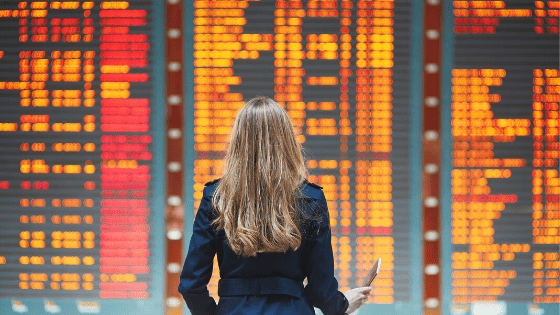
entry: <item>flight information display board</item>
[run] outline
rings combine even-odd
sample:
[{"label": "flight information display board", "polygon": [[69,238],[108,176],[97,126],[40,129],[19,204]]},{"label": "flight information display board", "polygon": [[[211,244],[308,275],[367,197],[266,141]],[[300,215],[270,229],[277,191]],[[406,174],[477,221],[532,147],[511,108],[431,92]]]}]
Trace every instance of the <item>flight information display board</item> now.
[{"label": "flight information display board", "polygon": [[447,1],[445,16],[444,98],[444,185],[444,230],[444,268],[448,268],[444,278],[444,310],[453,314],[481,314],[485,311],[501,309],[510,314],[557,314],[560,300],[559,273],[560,182],[559,177],[559,38],[558,31],[559,1]]},{"label": "flight information display board", "polygon": [[37,314],[62,313],[147,314],[163,307],[148,304],[155,298],[161,299],[161,264],[162,228],[156,224],[154,194],[157,148],[155,137],[164,131],[156,131],[153,60],[155,53],[152,47],[154,10],[152,1],[5,1],[0,4],[0,96],[2,104],[0,120],[0,147],[2,163],[0,174],[0,305],[2,314],[30,313]]},{"label": "flight information display board", "polygon": [[[420,254],[411,255],[411,225],[417,226],[417,222],[411,222],[411,100],[411,77],[412,3],[408,1],[204,1],[193,1],[192,21],[187,19],[192,36],[193,69],[187,69],[187,76],[192,75],[187,91],[193,94],[192,124],[188,130],[188,139],[194,139],[193,162],[193,196],[196,200],[191,207],[190,217],[199,205],[205,183],[220,176],[230,131],[237,112],[247,100],[258,95],[265,95],[273,98],[286,109],[299,136],[311,175],[309,180],[323,187],[330,214],[336,276],[342,289],[359,286],[377,259],[382,258],[381,272],[373,283],[374,289],[367,304],[389,304],[393,310],[412,300],[411,285],[421,279],[411,279],[412,262],[420,263]],[[216,263],[209,290],[217,298],[218,267]]]}]

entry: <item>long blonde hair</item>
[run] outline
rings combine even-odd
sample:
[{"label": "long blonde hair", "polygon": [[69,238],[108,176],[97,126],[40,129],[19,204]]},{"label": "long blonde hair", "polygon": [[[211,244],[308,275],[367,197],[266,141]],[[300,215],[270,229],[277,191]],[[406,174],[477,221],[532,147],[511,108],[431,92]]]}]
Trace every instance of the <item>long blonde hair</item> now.
[{"label": "long blonde hair", "polygon": [[298,188],[307,175],[307,171],[294,129],[289,117],[282,107],[270,98],[264,97],[257,97],[248,101],[237,115],[232,131],[229,146],[227,151],[225,171],[214,194],[213,205],[219,215],[213,222],[218,228],[224,230],[231,248],[236,254],[244,256],[253,256],[261,252],[286,252],[289,248],[296,250],[301,245],[301,234],[299,230],[300,215],[295,200]]}]

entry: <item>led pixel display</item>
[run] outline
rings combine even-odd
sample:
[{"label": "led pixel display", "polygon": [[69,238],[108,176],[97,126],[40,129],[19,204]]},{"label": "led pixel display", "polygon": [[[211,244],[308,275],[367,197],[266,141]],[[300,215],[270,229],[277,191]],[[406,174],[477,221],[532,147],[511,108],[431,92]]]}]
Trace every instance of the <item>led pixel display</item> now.
[{"label": "led pixel display", "polygon": [[[0,4],[0,31],[2,35],[0,50],[0,98],[2,102],[2,114],[0,118],[0,144],[2,155],[2,168],[0,172],[0,268],[1,272],[0,297],[12,300],[12,312],[28,310],[28,305],[19,299],[46,299],[45,311],[61,311],[54,299],[90,299],[76,306],[78,311],[99,312],[101,307],[98,301],[105,299],[148,299],[153,291],[152,276],[152,253],[154,238],[150,230],[153,220],[153,147],[152,106],[151,29],[152,9],[150,1],[13,1]],[[64,312],[76,313],[75,307]]]},{"label": "led pixel display", "polygon": [[[236,113],[247,100],[257,95],[266,95],[273,98],[286,109],[299,135],[298,139],[303,145],[311,175],[309,180],[322,186],[328,202],[335,255],[335,273],[342,288],[354,287],[363,281],[376,259],[380,257],[384,260],[369,303],[391,304],[397,301],[408,301],[410,296],[409,261],[409,141],[409,113],[410,3],[402,1],[193,1],[193,77],[194,119],[192,129],[195,152],[193,182],[195,203],[191,209],[195,210],[200,202],[205,182],[219,177],[223,170],[223,160],[229,135]],[[210,284],[210,292],[217,297],[218,266],[216,262],[214,276]]]},{"label": "led pixel display", "polygon": [[443,176],[450,176],[450,207],[444,215],[450,222],[450,239],[452,251],[448,253],[451,263],[451,277],[445,285],[450,285],[452,309],[459,311],[471,303],[503,301],[532,304],[528,311],[557,311],[560,300],[558,258],[560,217],[559,198],[559,116],[558,1],[511,2],[495,1],[449,1],[450,10],[445,13],[453,16],[453,49],[450,82],[450,105],[446,110],[450,123],[443,132],[449,132],[449,172]]}]

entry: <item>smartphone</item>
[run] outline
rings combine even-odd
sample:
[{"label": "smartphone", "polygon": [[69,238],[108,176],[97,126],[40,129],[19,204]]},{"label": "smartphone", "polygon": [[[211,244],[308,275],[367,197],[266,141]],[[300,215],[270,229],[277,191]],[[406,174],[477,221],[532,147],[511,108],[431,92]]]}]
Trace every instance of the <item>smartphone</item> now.
[{"label": "smartphone", "polygon": [[377,262],[376,262],[371,270],[370,274],[368,276],[364,281],[362,284],[362,287],[366,287],[371,285],[372,282],[379,272],[381,264],[381,258],[378,258]]}]

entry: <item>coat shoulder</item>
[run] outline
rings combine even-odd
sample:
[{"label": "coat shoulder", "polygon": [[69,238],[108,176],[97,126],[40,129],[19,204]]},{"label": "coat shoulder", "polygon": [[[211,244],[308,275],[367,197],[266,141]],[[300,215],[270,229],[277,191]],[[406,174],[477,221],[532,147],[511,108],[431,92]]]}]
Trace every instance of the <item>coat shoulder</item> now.
[{"label": "coat shoulder", "polygon": [[321,189],[322,191],[323,187],[318,185],[314,183],[312,183],[305,179],[304,182],[304,184],[312,187],[317,189]]},{"label": "coat shoulder", "polygon": [[220,180],[220,178],[213,180],[206,183],[205,184],[206,187],[213,185],[219,182]]},{"label": "coat shoulder", "polygon": [[300,194],[295,198],[302,198],[310,200],[308,201],[314,200],[320,200],[323,193],[322,191],[323,187],[305,180],[304,180],[300,187]]},{"label": "coat shoulder", "polygon": [[215,192],[217,189],[218,185],[217,185],[220,179],[216,179],[206,183],[203,191],[203,198],[211,198],[214,196]]}]

